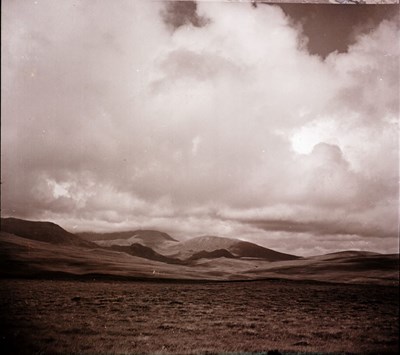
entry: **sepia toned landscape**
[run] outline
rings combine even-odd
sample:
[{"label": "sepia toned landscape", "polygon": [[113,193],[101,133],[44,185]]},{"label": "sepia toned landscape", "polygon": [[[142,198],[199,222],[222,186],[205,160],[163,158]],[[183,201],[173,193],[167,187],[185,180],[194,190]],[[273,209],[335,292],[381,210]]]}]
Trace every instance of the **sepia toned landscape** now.
[{"label": "sepia toned landscape", "polygon": [[242,240],[212,236],[203,236],[179,242],[167,234],[156,231],[132,231],[102,234],[88,233],[77,235],[68,232],[54,223],[28,221],[12,218],[6,218],[1,221],[1,275],[5,277],[80,277],[88,279],[94,278],[147,279],[202,280],[214,281],[257,280],[268,278],[279,278],[293,280],[302,280],[399,286],[399,255],[357,251],[344,251],[317,256],[303,257],[282,253]]},{"label": "sepia toned landscape", "polygon": [[74,235],[52,223],[27,221],[9,218],[1,220],[0,307],[3,317],[1,323],[1,345],[4,352],[25,354],[38,353],[177,354],[209,354],[278,351],[282,353],[396,353],[398,348],[399,276],[399,256],[365,252],[347,251],[305,258],[277,252],[248,242],[218,237],[199,237],[180,243],[165,233],[154,231],[138,231],[101,234],[89,233]]},{"label": "sepia toned landscape", "polygon": [[398,288],[372,285],[367,286],[274,280],[250,282],[218,283],[178,283],[105,281],[1,280],[1,310],[5,316],[2,320],[2,346],[9,349],[9,353],[90,354],[200,354],[259,353],[278,350],[282,353],[310,353],[395,354],[398,350]]},{"label": "sepia toned landscape", "polygon": [[260,0],[3,0],[1,10],[1,208],[0,243],[0,354],[77,354],[242,355],[399,354],[399,218],[400,16],[398,0],[300,0],[295,2]]}]

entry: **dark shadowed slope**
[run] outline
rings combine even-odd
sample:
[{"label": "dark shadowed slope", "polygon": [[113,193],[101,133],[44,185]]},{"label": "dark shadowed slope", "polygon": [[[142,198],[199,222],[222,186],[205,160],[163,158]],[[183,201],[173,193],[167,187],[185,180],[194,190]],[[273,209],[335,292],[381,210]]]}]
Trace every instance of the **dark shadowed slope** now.
[{"label": "dark shadowed slope", "polygon": [[342,253],[337,253],[336,257],[332,258],[332,254],[327,257],[325,255],[306,258],[290,261],[272,263],[258,268],[247,271],[245,274],[260,277],[271,277],[286,278],[298,280],[314,280],[336,282],[367,283],[398,285],[399,279],[399,254],[380,254],[365,252],[360,252],[359,255],[351,253],[351,255],[344,253],[342,257],[338,256]]},{"label": "dark shadowed slope", "polygon": [[14,218],[1,218],[1,231],[22,237],[47,243],[65,245],[93,248],[99,247],[96,244],[82,239],[74,234],[68,232],[56,224],[49,222],[45,222],[31,221]]},{"label": "dark shadowed slope", "polygon": [[217,274],[207,268],[192,267],[185,265],[172,264],[135,256],[107,248],[98,248],[92,249],[75,246],[49,243],[25,238],[4,232],[0,232],[0,278],[5,277],[51,278],[66,277],[91,279],[106,278],[125,279],[129,280],[136,279],[166,279],[195,280],[225,280],[224,272]]},{"label": "dark shadowed slope", "polygon": [[311,258],[326,259],[324,260],[333,259],[339,259],[349,257],[366,257],[371,256],[382,255],[380,254],[375,252],[363,251],[351,250],[347,250],[345,251],[335,252],[311,257]]},{"label": "dark shadowed slope", "polygon": [[236,239],[211,236],[203,236],[195,238],[173,245],[171,245],[170,250],[175,252],[180,258],[190,258],[197,253],[204,252],[212,252],[216,250],[224,249],[235,257],[244,258],[255,258],[270,261],[274,261],[295,260],[300,258],[293,255],[282,253],[260,246],[256,244]]},{"label": "dark shadowed slope", "polygon": [[144,246],[138,243],[134,243],[133,245],[127,246],[114,245],[108,248],[113,250],[126,253],[130,255],[152,260],[158,261],[170,264],[184,264],[184,262],[178,259],[167,257],[156,252],[149,247]]},{"label": "dark shadowed slope", "polygon": [[[236,239],[212,236],[205,236],[193,238],[182,242],[177,241],[165,233],[149,230],[142,230],[138,231],[117,233],[109,233],[96,237],[92,233],[89,239],[97,241],[95,243],[103,247],[111,247],[115,250],[114,246],[124,246],[124,251],[133,255],[142,256],[133,253],[142,253],[142,251],[128,249],[131,245],[138,244],[152,249],[154,260],[161,260],[162,255],[171,259],[194,260],[205,258],[212,259],[221,257],[232,258],[254,258],[269,261],[274,261],[295,260],[300,258],[292,255],[279,252],[248,242]],[[80,234],[83,236],[87,238],[87,234]],[[150,255],[148,252],[142,255]]]},{"label": "dark shadowed slope", "polygon": [[219,249],[209,252],[204,250],[193,254],[188,260],[192,260],[205,259],[211,259],[220,258],[222,257],[234,259],[236,257],[235,256],[225,249]]},{"label": "dark shadowed slope", "polygon": [[0,231],[0,277],[58,277],[62,275],[69,275],[73,277],[87,277],[146,278],[192,280],[252,280],[274,278],[282,279],[376,284],[389,285],[398,285],[399,277],[399,255],[389,255],[351,256],[342,258],[326,259],[320,259],[316,257],[282,261],[270,262],[257,258],[232,258],[222,257],[183,261],[180,265],[156,253],[149,248],[141,246],[133,246],[140,257],[107,248],[83,248],[79,246],[57,244],[28,239]]},{"label": "dark shadowed slope", "polygon": [[113,245],[128,246],[135,243],[138,243],[151,248],[158,247],[166,243],[172,243],[177,242],[176,240],[166,233],[154,230],[137,230],[133,231],[129,231],[110,233],[80,233],[79,236],[86,240],[90,241],[95,242],[99,245],[107,247]]},{"label": "dark shadowed slope", "polygon": [[229,248],[232,253],[240,257],[249,257],[263,259],[269,261],[277,261],[292,260],[301,259],[297,256],[288,254],[275,251],[249,242],[243,241],[239,241]]},{"label": "dark shadowed slope", "polygon": [[78,236],[88,241],[99,241],[106,240],[123,239],[127,239],[133,236],[135,232],[133,231],[125,231],[121,232],[103,233],[90,232],[87,232],[77,233]]},{"label": "dark shadowed slope", "polygon": [[140,238],[136,235],[127,239],[132,244],[124,246],[100,247],[96,244],[83,240],[52,223],[26,221],[13,218],[1,219],[0,246],[0,276],[13,277],[33,277],[57,275],[85,276],[100,275],[119,278],[146,278],[192,280],[252,280],[272,278],[300,280],[398,285],[399,279],[399,254],[387,255],[368,252],[348,251],[303,258],[278,252],[247,242],[235,239],[214,237],[201,237],[182,242],[166,240],[161,233],[148,232],[150,245],[160,241],[162,248],[146,246],[136,241],[146,237],[146,231]]},{"label": "dark shadowed slope", "polygon": [[343,264],[347,265],[342,267],[346,270],[357,271],[374,270],[378,271],[383,270],[399,270],[399,254],[388,254],[384,255],[380,254],[373,255],[364,255],[349,257],[345,257],[341,259]]}]

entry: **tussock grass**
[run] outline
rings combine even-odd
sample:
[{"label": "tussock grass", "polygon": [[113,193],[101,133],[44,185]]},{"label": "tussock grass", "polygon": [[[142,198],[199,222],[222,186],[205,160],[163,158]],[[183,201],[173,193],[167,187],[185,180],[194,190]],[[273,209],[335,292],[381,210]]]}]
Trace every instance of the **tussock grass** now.
[{"label": "tussock grass", "polygon": [[283,354],[350,353],[398,353],[398,313],[399,309],[398,288],[374,285],[319,284],[302,282],[282,281],[247,282],[243,283],[175,284],[128,282],[92,282],[36,280],[0,280],[0,301],[1,321],[0,348],[1,354],[161,354],[271,354],[275,349]]}]

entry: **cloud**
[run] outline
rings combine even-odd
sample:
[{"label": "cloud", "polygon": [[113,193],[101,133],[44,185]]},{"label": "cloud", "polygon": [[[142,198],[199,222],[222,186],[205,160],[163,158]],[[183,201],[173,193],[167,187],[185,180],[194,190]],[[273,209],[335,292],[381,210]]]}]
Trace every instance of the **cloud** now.
[{"label": "cloud", "polygon": [[310,3],[305,6],[297,3],[284,3],[280,5],[285,14],[289,16],[294,26],[298,26],[299,30],[303,32],[306,37],[305,45],[311,54],[316,54],[324,58],[333,52],[346,53],[351,45],[357,42],[359,34],[367,34],[375,30],[375,29],[383,19],[389,19],[398,22],[398,13],[395,9],[395,4],[380,4],[380,6],[367,6],[351,7],[336,6],[336,7]]},{"label": "cloud", "polygon": [[203,27],[210,21],[205,17],[199,16],[197,12],[197,5],[195,1],[169,1],[165,3],[165,8],[161,10],[161,15],[163,20],[165,24],[173,30],[175,30],[184,25],[190,24],[196,27]]},{"label": "cloud", "polygon": [[251,224],[261,229],[268,231],[280,231],[294,233],[308,233],[319,236],[334,235],[358,235],[364,237],[390,237],[395,238],[396,234],[387,235],[385,230],[381,228],[372,229],[369,227],[365,228],[362,224],[352,223],[343,223],[339,220],[334,223],[324,222],[297,222],[293,220],[251,220],[242,222]]},{"label": "cloud", "polygon": [[[240,237],[285,251],[304,251],[301,246],[314,240],[313,251],[336,248],[349,246],[347,236],[352,235],[358,246],[369,245],[378,250],[391,250],[396,243],[398,191],[398,57],[398,27],[394,21],[383,21],[367,34],[360,34],[344,53],[333,52],[324,59],[307,51],[305,32],[277,6],[252,7],[248,4],[203,2],[168,3],[140,1],[120,1],[117,7],[101,0],[94,5],[76,2],[58,5],[43,1],[36,3],[16,2],[4,4],[2,40],[2,200],[3,214],[57,221],[67,228],[107,230],[139,227],[158,228],[183,238],[206,234]],[[337,236],[337,245],[322,237]]]}]

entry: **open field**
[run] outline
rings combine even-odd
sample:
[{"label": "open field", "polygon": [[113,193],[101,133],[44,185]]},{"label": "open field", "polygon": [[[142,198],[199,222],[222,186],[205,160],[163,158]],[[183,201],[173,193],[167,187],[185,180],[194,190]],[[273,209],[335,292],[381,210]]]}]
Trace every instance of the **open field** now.
[{"label": "open field", "polygon": [[160,232],[146,231],[119,233],[97,241],[92,234],[83,239],[51,223],[15,220],[3,221],[0,236],[0,309],[1,315],[0,354],[23,354],[134,354],[188,354],[258,352],[278,351],[282,353],[398,353],[399,279],[399,254],[380,254],[371,252],[345,251],[305,258],[281,253],[253,244],[234,239],[206,236],[179,242]]},{"label": "open field", "polygon": [[0,283],[1,321],[1,353],[86,353],[110,353],[123,354],[127,353],[190,354],[204,353],[255,352],[278,350],[282,352],[309,352],[398,353],[399,289],[395,286],[336,284],[276,280],[247,282],[197,283],[95,281],[31,280],[2,279]]}]

